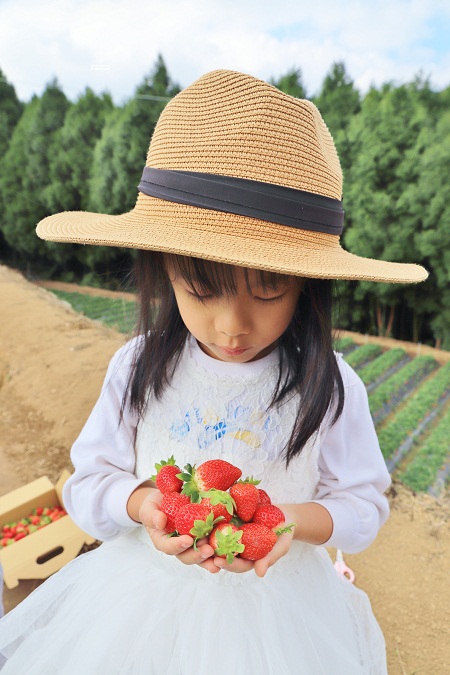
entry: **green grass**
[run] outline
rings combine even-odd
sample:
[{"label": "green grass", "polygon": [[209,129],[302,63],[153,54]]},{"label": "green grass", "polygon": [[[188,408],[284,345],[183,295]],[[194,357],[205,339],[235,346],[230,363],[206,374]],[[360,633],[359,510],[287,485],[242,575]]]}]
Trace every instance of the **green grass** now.
[{"label": "green grass", "polygon": [[117,330],[124,333],[128,333],[133,329],[135,322],[136,302],[127,300],[86,295],[85,294],[68,292],[56,290],[51,290],[55,295],[61,299],[66,301],[78,312],[89,318],[100,321]]}]

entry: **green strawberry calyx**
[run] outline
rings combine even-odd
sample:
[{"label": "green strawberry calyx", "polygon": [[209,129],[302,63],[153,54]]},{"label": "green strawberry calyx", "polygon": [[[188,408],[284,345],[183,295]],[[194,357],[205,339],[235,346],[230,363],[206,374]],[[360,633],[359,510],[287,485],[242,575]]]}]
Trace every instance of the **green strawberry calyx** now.
[{"label": "green strawberry calyx", "polygon": [[157,476],[157,475],[164,466],[176,466],[176,461],[173,455],[167,460],[161,460],[160,463],[155,463],[156,474],[151,476],[149,480],[155,481]]},{"label": "green strawberry calyx", "polygon": [[215,549],[215,554],[218,556],[225,556],[227,564],[232,564],[233,561],[236,555],[244,551],[245,547],[240,541],[243,534],[242,529],[234,532],[231,527],[226,527],[221,530],[217,530],[215,534],[217,545]]},{"label": "green strawberry calyx", "polygon": [[236,506],[236,504],[230,493],[224,491],[213,488],[207,491],[201,491],[200,494],[201,498],[209,498],[211,506],[215,506],[219,504],[223,504],[226,508],[227,512],[232,515]]},{"label": "green strawberry calyx", "polygon": [[279,536],[282,534],[287,533],[291,533],[293,528],[294,528],[298,525],[295,523],[291,523],[287,525],[284,525],[284,527],[278,527],[275,531],[276,535]]},{"label": "green strawberry calyx", "polygon": [[261,482],[261,480],[255,479],[254,480],[253,476],[249,476],[242,480],[243,479],[241,479],[237,481],[237,484],[246,484],[259,485]]},{"label": "green strawberry calyx", "polygon": [[223,515],[215,519],[213,512],[210,512],[205,520],[194,520],[194,526],[190,529],[190,533],[194,538],[194,549],[197,550],[197,545],[196,547],[197,540],[205,537],[210,534],[216,524],[224,519]]},{"label": "green strawberry calyx", "polygon": [[192,503],[200,503],[202,498],[200,493],[201,491],[197,483],[195,478],[195,474],[196,466],[194,465],[187,464],[184,468],[183,472],[176,474],[176,477],[183,481],[184,483],[181,493],[189,496]]}]

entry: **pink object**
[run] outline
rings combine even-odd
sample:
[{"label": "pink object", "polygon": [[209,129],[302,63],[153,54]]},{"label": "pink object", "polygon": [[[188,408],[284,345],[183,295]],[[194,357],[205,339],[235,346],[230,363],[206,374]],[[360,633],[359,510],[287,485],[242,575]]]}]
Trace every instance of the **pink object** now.
[{"label": "pink object", "polygon": [[336,569],[339,574],[345,577],[353,584],[355,580],[355,575],[352,569],[347,566],[343,558],[342,550],[337,549],[336,556],[336,560],[334,564]]}]

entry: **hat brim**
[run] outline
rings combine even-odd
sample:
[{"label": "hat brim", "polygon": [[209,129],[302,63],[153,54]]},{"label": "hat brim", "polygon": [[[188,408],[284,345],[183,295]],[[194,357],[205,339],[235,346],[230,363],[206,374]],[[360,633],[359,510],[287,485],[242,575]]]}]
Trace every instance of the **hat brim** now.
[{"label": "hat brim", "polygon": [[425,280],[429,274],[421,265],[390,262],[361,257],[346,251],[341,247],[337,236],[298,229],[247,217],[167,201],[140,194],[133,210],[121,215],[69,211],[50,216],[40,221],[36,230],[39,237],[51,241],[152,250],[196,257],[228,264],[272,271],[297,276],[398,283],[417,283]]}]

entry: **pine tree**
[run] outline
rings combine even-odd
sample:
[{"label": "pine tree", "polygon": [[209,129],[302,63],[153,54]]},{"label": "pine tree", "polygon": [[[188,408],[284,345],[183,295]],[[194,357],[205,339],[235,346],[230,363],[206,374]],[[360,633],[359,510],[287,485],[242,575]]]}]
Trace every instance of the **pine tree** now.
[{"label": "pine tree", "polygon": [[306,89],[303,83],[302,69],[298,68],[291,68],[286,74],[281,76],[277,79],[272,78],[269,83],[278,88],[278,89],[291,96],[302,99],[307,98]]},{"label": "pine tree", "polygon": [[24,104],[20,102],[16,94],[14,86],[9,83],[0,68],[0,159],[5,153],[9,144],[13,130],[23,112]]},{"label": "pine tree", "polygon": [[[384,85],[381,91],[370,90],[362,103],[361,112],[352,119],[348,131],[355,155],[354,160],[349,170],[345,202],[349,225],[346,229],[344,240],[348,249],[362,256],[400,262],[417,262],[421,258],[414,241],[418,224],[408,217],[401,200],[405,186],[418,180],[418,162],[411,162],[411,156],[421,130],[429,117],[416,83],[395,88],[391,84]],[[360,282],[355,291],[355,298],[371,309],[372,325],[364,326],[365,330],[375,330],[379,335],[389,334],[395,325],[397,308],[405,301],[405,287],[389,284],[375,284]],[[415,307],[410,309],[413,315],[409,327],[402,326],[402,332],[409,331],[408,335],[396,335],[411,340],[424,310],[416,301]]]}]

